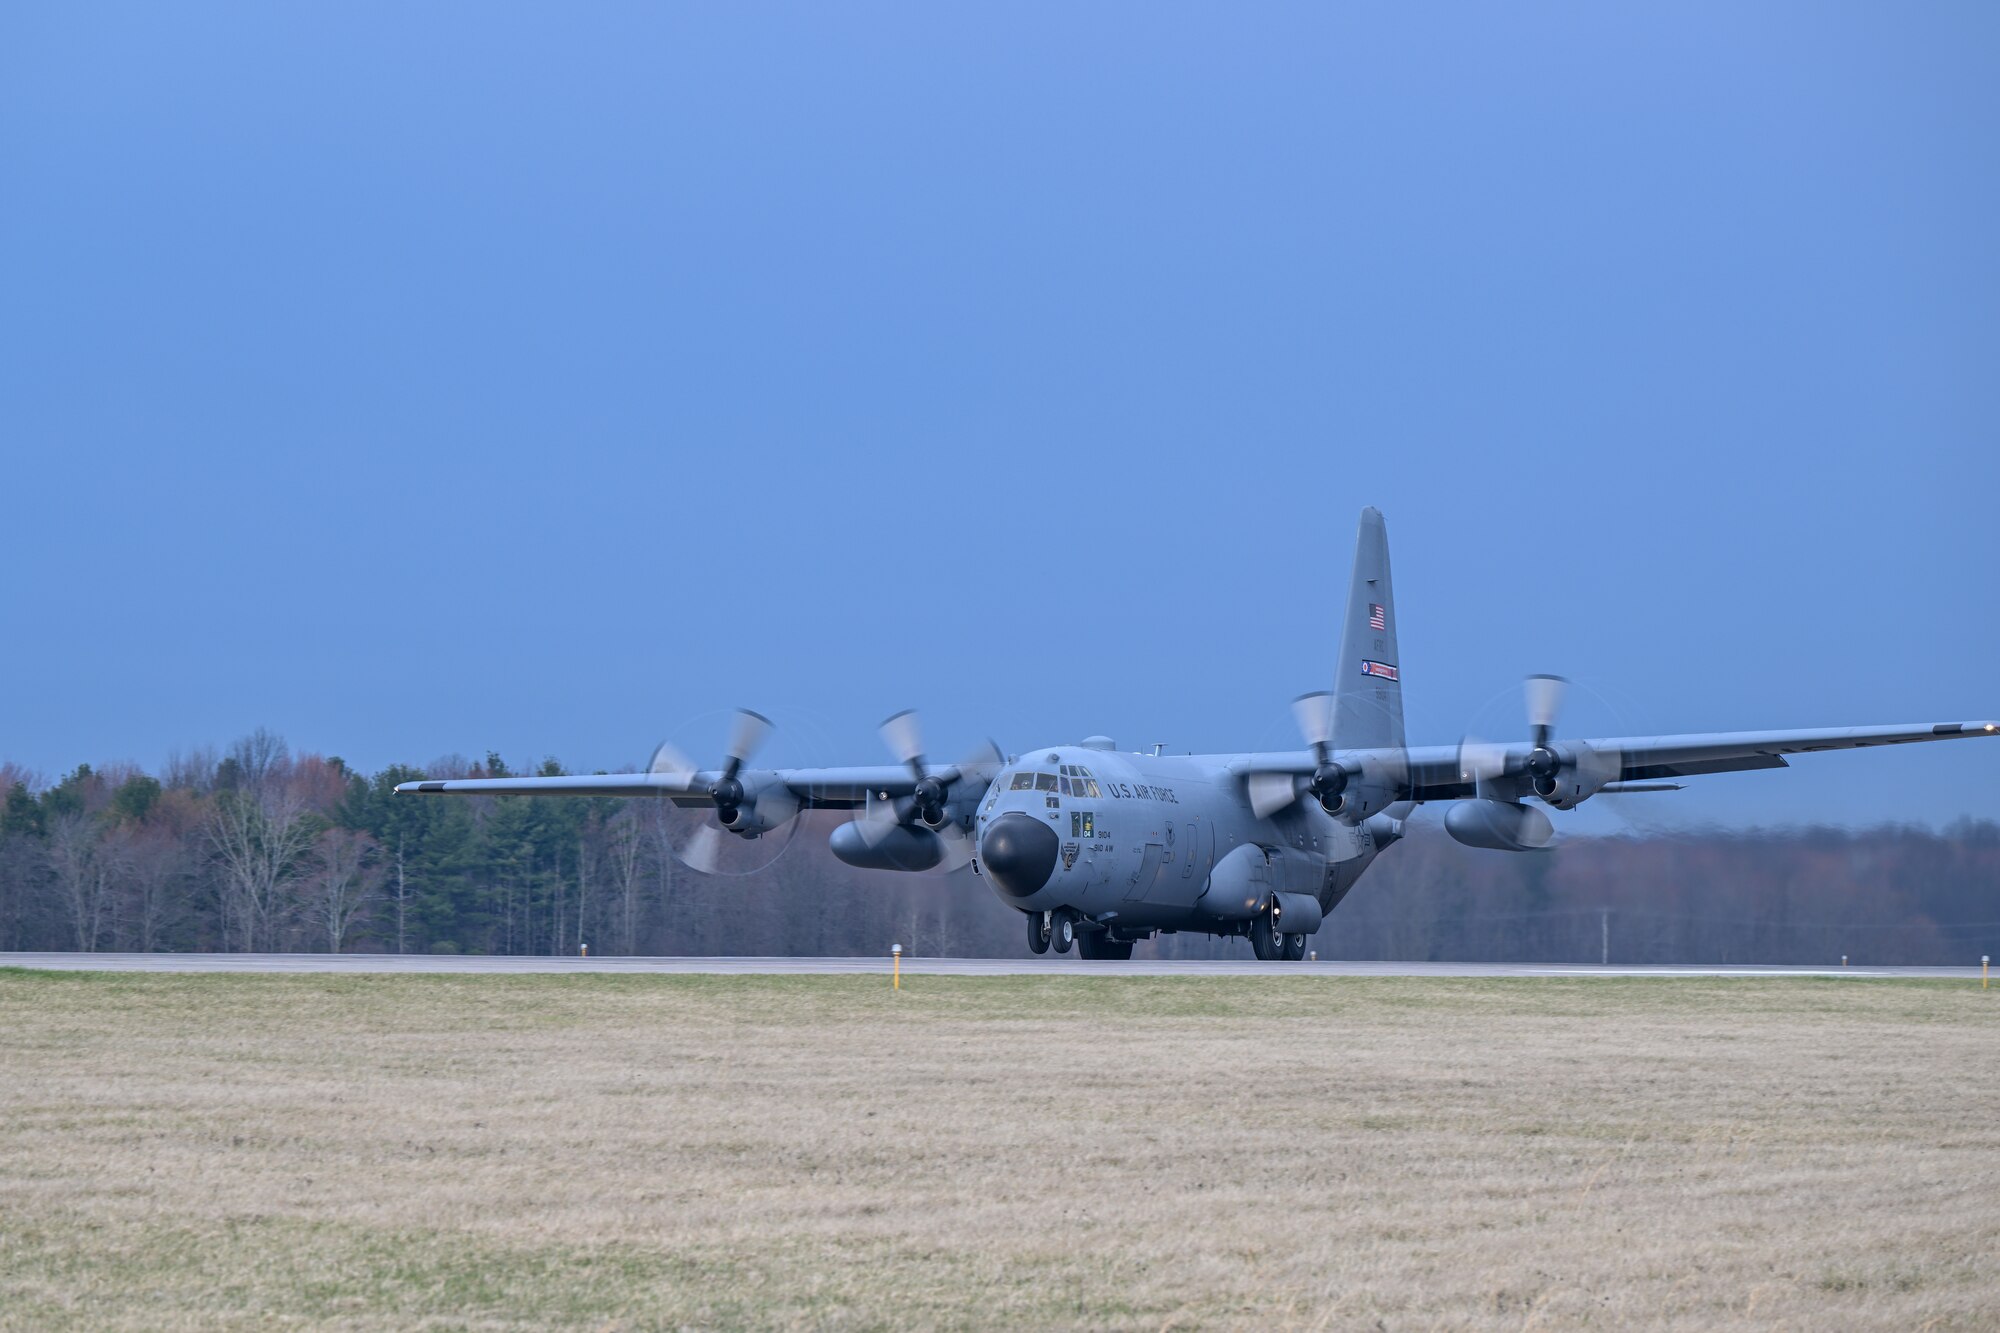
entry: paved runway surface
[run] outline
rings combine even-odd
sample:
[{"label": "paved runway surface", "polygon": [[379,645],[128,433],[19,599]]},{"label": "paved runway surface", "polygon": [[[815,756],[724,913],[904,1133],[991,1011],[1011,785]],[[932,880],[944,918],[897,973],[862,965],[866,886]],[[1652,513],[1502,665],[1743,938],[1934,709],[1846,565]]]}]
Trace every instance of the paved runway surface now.
[{"label": "paved runway surface", "polygon": [[[705,974],[821,975],[887,973],[889,958],[689,957],[598,957],[590,958],[337,954],[0,953],[0,966],[61,970],[216,973]],[[905,958],[902,969],[909,974],[967,976],[1070,974],[1179,976],[1474,977],[1480,978],[1581,977],[1669,978],[1796,977],[1977,979],[1980,968],[1738,966],[1601,966],[1564,964],[1418,963],[1333,961],[1265,964],[1254,960],[1085,962],[1072,958],[932,958]]]}]

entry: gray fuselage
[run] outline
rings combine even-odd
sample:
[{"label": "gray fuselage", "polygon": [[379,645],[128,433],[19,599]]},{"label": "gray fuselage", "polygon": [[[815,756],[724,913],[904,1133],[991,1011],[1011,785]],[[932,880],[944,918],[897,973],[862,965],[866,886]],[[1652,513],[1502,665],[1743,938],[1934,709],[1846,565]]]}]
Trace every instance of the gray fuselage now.
[{"label": "gray fuselage", "polygon": [[973,832],[983,852],[994,848],[988,837],[1008,815],[1039,821],[1055,834],[1057,855],[1045,881],[1022,894],[1034,877],[995,875],[989,865],[974,864],[1005,903],[1031,913],[1066,908],[1127,935],[1162,929],[1240,934],[1276,891],[1309,895],[1329,911],[1376,855],[1380,830],[1331,818],[1312,801],[1298,801],[1273,818],[1257,819],[1245,798],[1234,755],[1159,756],[1059,745],[1024,754],[1002,769],[981,800]]}]

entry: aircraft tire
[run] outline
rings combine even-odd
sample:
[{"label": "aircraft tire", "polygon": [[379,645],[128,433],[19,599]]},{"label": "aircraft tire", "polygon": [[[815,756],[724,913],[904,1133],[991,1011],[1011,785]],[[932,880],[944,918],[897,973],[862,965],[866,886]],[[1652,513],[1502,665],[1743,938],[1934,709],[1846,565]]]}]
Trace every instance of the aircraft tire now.
[{"label": "aircraft tire", "polygon": [[1080,954],[1085,960],[1104,961],[1129,961],[1133,952],[1133,942],[1112,940],[1105,932],[1079,936],[1078,945]]},{"label": "aircraft tire", "polygon": [[1283,959],[1283,944],[1281,935],[1273,931],[1271,918],[1267,913],[1252,922],[1249,933],[1254,956],[1260,961],[1277,961]]},{"label": "aircraft tire", "polygon": [[1025,912],[1024,916],[1027,923],[1028,945],[1032,954],[1042,955],[1047,953],[1050,946],[1051,934],[1048,914],[1044,912]]},{"label": "aircraft tire", "polygon": [[1059,909],[1052,914],[1050,946],[1059,954],[1069,954],[1076,941],[1075,920],[1066,910]]},{"label": "aircraft tire", "polygon": [[1303,961],[1306,949],[1307,936],[1303,933],[1292,933],[1284,936],[1283,960],[1296,962]]}]

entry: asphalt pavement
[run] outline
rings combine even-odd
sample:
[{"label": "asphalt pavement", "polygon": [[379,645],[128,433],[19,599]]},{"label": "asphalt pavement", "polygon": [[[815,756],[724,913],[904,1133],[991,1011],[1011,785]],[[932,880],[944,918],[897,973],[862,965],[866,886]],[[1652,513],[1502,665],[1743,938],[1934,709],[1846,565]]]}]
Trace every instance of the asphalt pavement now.
[{"label": "asphalt pavement", "polygon": [[[344,954],[48,953],[0,953],[0,967],[113,972],[203,973],[500,974],[709,974],[828,975],[888,973],[890,957],[590,957]],[[1786,977],[1978,979],[1980,967],[1918,967],[1706,965],[1645,966],[1558,964],[1317,961],[1266,963],[1253,960],[1088,962],[1072,957],[1007,958],[904,957],[902,971],[915,975],[970,976],[1042,975],[1416,977],[1503,978],[1661,978]]]}]

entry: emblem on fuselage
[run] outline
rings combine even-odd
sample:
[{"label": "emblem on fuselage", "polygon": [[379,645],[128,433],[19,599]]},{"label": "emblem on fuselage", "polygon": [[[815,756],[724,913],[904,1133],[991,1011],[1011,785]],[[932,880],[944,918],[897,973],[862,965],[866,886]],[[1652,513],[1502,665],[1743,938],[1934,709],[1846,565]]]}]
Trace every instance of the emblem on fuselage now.
[{"label": "emblem on fuselage", "polygon": [[1061,848],[1061,857],[1065,871],[1072,869],[1080,850],[1079,844],[1074,842],[1066,842]]}]

